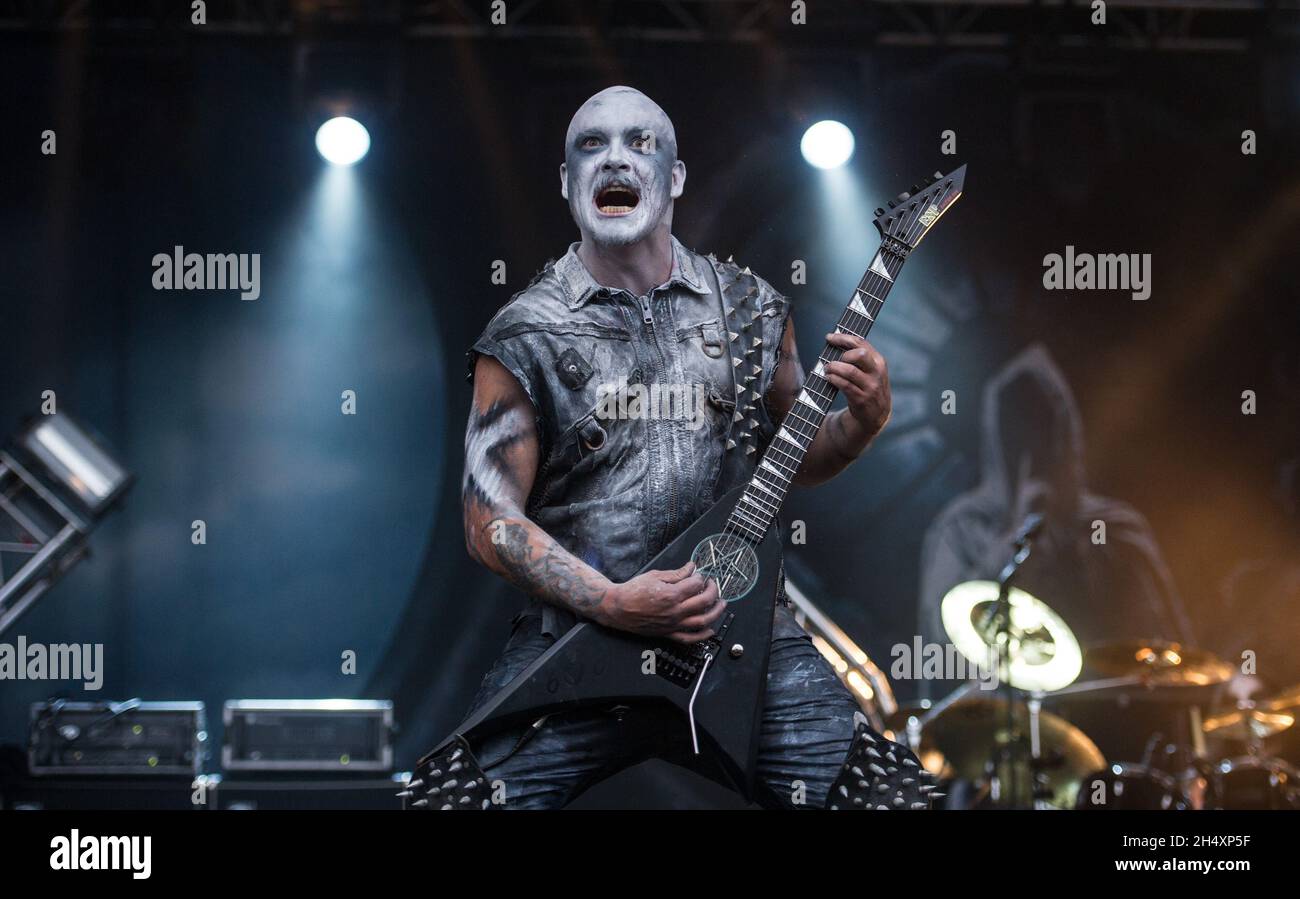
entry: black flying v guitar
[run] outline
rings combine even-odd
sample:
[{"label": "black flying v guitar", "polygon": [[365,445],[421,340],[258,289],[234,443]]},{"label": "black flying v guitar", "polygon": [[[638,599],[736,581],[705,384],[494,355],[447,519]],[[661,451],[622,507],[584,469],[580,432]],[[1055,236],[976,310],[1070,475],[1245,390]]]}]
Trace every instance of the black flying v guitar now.
[{"label": "black flying v guitar", "polygon": [[[643,571],[676,569],[693,559],[702,575],[715,579],[728,608],[715,625],[715,636],[691,646],[620,632],[587,621],[576,625],[422,760],[417,771],[420,790],[407,790],[406,796],[425,795],[414,804],[436,808],[490,806],[491,789],[477,762],[491,766],[492,759],[474,760],[466,742],[520,724],[537,724],[550,713],[583,707],[611,707],[625,702],[663,701],[682,710],[696,753],[705,753],[720,775],[748,797],[751,793],[779,571],[779,531],[772,526],[805,455],[838,392],[823,376],[824,365],[840,358],[841,350],[827,343],[747,484],[728,493],[644,567]],[[939,173],[875,212],[881,245],[836,325],[838,331],[866,337],[908,257],[962,193],[965,165],[946,176]]]}]

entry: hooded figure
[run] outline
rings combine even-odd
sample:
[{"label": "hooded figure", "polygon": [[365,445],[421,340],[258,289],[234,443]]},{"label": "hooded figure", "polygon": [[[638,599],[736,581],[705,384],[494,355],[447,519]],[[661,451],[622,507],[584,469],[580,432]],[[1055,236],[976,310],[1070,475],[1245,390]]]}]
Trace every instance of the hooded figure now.
[{"label": "hooded figure", "polygon": [[1146,637],[1190,641],[1192,629],[1148,523],[1133,507],[1119,500],[1087,491],[1081,417],[1067,382],[1044,347],[1036,343],[1015,356],[985,385],[981,413],[981,483],[955,499],[934,519],[923,541],[919,631],[930,642],[947,643],[940,612],[943,596],[954,586],[967,580],[994,580],[1012,555],[1014,538],[1029,513],[1042,513],[1045,521],[1030,558],[1017,575],[1016,585],[1050,605],[1067,623],[1084,649],[1095,642]]}]

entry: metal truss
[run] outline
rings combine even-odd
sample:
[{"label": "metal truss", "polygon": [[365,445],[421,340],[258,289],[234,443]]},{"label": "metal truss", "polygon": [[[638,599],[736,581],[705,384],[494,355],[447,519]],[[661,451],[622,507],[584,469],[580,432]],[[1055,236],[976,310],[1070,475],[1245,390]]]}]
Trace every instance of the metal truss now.
[{"label": "metal truss", "polygon": [[[0,31],[88,30],[124,33],[160,31],[191,34],[302,37],[343,37],[350,34],[418,39],[512,40],[765,43],[791,46],[860,48],[872,46],[1013,49],[1029,43],[1067,48],[1092,46],[1131,51],[1242,52],[1300,44],[1300,0],[1107,0],[1105,26],[1092,25],[1091,0],[804,0],[805,24],[795,24],[790,0],[507,0],[494,10],[493,0],[212,0],[206,3],[207,24],[199,28],[190,24],[191,3],[179,0],[0,0]],[[492,21],[504,11],[505,24]]]}]

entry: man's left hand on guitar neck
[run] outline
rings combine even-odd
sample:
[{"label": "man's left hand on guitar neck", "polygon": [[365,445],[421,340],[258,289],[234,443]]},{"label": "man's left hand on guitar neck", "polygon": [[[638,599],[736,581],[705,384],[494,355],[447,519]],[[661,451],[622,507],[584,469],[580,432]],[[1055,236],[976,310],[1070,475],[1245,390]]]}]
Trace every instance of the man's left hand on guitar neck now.
[{"label": "man's left hand on guitar neck", "polygon": [[[862,453],[889,420],[892,406],[887,365],[883,357],[866,339],[840,332],[827,335],[827,342],[843,351],[841,359],[824,367],[826,379],[844,395],[848,407],[829,415],[813,441],[795,483],[806,486],[820,484],[836,476]],[[791,316],[782,339],[780,363],[767,396],[768,406],[778,423],[792,407],[803,383],[804,374],[795,343],[793,318]]]}]

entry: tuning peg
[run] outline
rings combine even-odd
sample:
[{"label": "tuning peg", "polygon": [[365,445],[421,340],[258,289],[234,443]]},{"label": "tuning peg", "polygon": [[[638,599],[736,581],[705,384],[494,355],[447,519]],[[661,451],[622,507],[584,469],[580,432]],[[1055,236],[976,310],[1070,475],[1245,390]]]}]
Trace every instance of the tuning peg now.
[{"label": "tuning peg", "polygon": [[917,184],[913,184],[910,190],[912,194],[918,193],[922,190],[922,186]]},{"label": "tuning peg", "polygon": [[896,199],[896,203],[902,203],[911,198],[911,193],[905,191],[900,193]]},{"label": "tuning peg", "polygon": [[882,216],[886,213],[884,207],[875,209],[875,215],[878,217]]},{"label": "tuning peg", "polygon": [[932,176],[932,181],[939,181],[944,177],[942,171],[936,171]]}]

